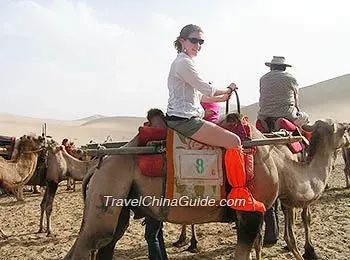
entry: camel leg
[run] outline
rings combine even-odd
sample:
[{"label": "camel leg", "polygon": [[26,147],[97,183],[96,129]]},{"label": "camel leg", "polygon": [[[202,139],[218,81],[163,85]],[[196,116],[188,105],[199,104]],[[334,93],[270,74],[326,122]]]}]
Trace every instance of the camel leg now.
[{"label": "camel leg", "polygon": [[254,246],[256,254],[256,259],[258,260],[262,260],[262,255],[263,239],[262,234],[263,233],[259,232],[255,241]]},{"label": "camel leg", "polygon": [[345,164],[344,171],[346,182],[346,188],[350,188],[350,170],[349,165],[350,167],[349,163],[350,164],[348,153],[350,150],[347,148],[343,148],[342,151],[342,156]]},{"label": "camel leg", "polygon": [[237,243],[235,255],[235,260],[246,260],[250,259],[250,253],[254,243],[256,240],[258,235],[261,231],[261,229],[263,222],[263,214],[259,212],[249,212],[237,211]]},{"label": "camel leg", "polygon": [[[120,207],[104,207],[104,201],[97,202],[96,200],[91,203],[86,202],[85,212],[81,227],[80,233],[73,246],[63,260],[73,260],[88,259],[89,255],[99,248],[103,248],[99,255],[106,256],[111,256],[113,252],[115,242],[113,242],[115,233],[115,229],[119,224],[119,215],[122,211]],[[111,260],[112,257],[108,258],[102,258],[106,260]],[[92,202],[91,194],[88,196]]]},{"label": "camel leg", "polygon": [[295,236],[293,231],[294,221],[294,217],[295,217],[293,208],[288,208],[281,204],[281,207],[284,215],[285,223],[285,229],[284,238],[288,248],[293,254],[295,258],[299,260],[303,260],[303,258],[297,247]]},{"label": "camel leg", "polygon": [[305,231],[305,244],[304,249],[305,247],[305,253],[303,254],[303,258],[307,260],[314,260],[318,259],[318,257],[314,249],[314,247],[311,241],[310,230],[311,216],[309,207],[305,207],[307,208],[303,208],[302,213],[302,219]]},{"label": "camel leg", "polygon": [[44,226],[44,214],[48,198],[49,193],[48,188],[46,188],[44,194],[43,198],[40,205],[41,211],[40,219],[39,230],[37,233],[43,233],[44,231],[43,224]]},{"label": "camel leg", "polygon": [[46,215],[46,216],[47,224],[46,222],[47,227],[46,232],[47,232],[47,236],[52,236],[51,217],[54,198],[58,187],[58,183],[53,181],[48,181],[47,184],[43,198],[40,206],[41,206],[40,227],[38,233],[43,233],[43,225],[44,211]]},{"label": "camel leg", "polygon": [[182,225],[181,233],[178,240],[172,244],[173,246],[178,247],[183,247],[181,246],[185,245],[186,241],[186,225]]},{"label": "camel leg", "polygon": [[192,253],[198,253],[199,251],[199,250],[197,246],[198,240],[197,242],[196,236],[195,227],[193,223],[191,226],[191,233],[192,237],[191,235],[190,245],[186,250]]},{"label": "camel leg", "polygon": [[103,247],[99,249],[96,258],[96,260],[112,259],[113,257],[114,250],[115,246],[119,239],[123,236],[127,229],[129,225],[130,215],[130,210],[124,207],[121,212],[119,217],[117,229],[116,229],[113,240],[110,243]]},{"label": "camel leg", "polygon": [[67,186],[66,190],[69,191],[67,190],[71,190],[75,191],[75,181],[72,177],[68,177],[67,179],[67,183],[66,188]]},{"label": "camel leg", "polygon": [[[79,234],[74,244],[64,259],[69,260],[87,259],[91,251],[106,247],[100,254],[108,254],[111,250],[114,239],[122,236],[121,226],[126,226],[121,224],[119,226],[119,221],[123,222],[124,216],[119,220],[120,214],[125,215],[122,212],[122,207],[112,204],[114,199],[123,200],[127,198],[132,186],[133,177],[128,168],[125,172],[112,170],[122,163],[128,163],[125,158],[133,159],[132,157],[122,156],[116,156],[111,160],[106,160],[97,174],[94,174],[91,178],[87,192],[86,198],[88,198],[85,202],[83,217]],[[118,183],[118,185],[105,185],[108,183]],[[117,226],[121,229],[116,231]],[[105,167],[110,170],[104,170]]]},{"label": "camel leg", "polygon": [[58,183],[56,182],[52,182],[50,185],[49,183],[47,189],[49,190],[48,194],[48,198],[45,211],[46,215],[46,223],[47,227],[46,232],[47,230],[47,236],[51,236],[53,235],[52,230],[51,221],[51,217],[53,205],[54,197],[55,197],[58,186]]},{"label": "camel leg", "polygon": [[348,166],[346,165],[344,169],[345,176],[346,182],[346,188],[350,188],[350,170]]},{"label": "camel leg", "polygon": [[22,185],[17,188],[13,190],[14,195],[17,201],[24,201],[24,197],[23,190],[24,186]]}]

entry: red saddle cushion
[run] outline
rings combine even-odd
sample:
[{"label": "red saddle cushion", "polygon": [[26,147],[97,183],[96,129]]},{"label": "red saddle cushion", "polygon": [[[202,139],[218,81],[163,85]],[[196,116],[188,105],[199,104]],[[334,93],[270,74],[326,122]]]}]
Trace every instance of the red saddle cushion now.
[{"label": "red saddle cushion", "polygon": [[138,165],[140,169],[142,175],[150,177],[160,177],[166,172],[163,173],[163,168],[165,172],[165,170],[164,165],[165,162],[162,154],[151,154],[147,155],[138,155]]},{"label": "red saddle cushion", "polygon": [[[150,177],[159,177],[163,176],[164,163],[163,154],[147,154],[143,155],[137,155],[138,165],[142,175]],[[166,139],[167,134],[167,130],[168,129],[164,128],[144,126],[139,128],[139,137],[138,146],[145,146],[148,142],[153,141],[161,141]]]},{"label": "red saddle cushion", "polygon": [[264,127],[260,119],[259,118],[256,122],[256,127],[259,131],[263,133],[267,131]]},{"label": "red saddle cushion", "polygon": [[150,141],[158,141],[165,140],[167,135],[167,128],[153,127],[145,126],[141,126],[143,127],[139,127],[139,138],[138,145],[140,146],[144,146]]},{"label": "red saddle cushion", "polygon": [[284,118],[279,118],[281,119],[278,119],[276,123],[277,123],[278,129],[284,129],[288,131],[295,131],[297,128],[295,124],[294,124],[288,120]]}]

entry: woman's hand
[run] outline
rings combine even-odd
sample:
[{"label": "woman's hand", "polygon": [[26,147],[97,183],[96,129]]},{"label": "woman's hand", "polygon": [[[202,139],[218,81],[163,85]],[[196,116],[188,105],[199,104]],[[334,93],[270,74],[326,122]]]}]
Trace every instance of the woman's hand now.
[{"label": "woman's hand", "polygon": [[236,90],[237,88],[238,90],[238,88],[235,83],[231,83],[228,87],[229,90],[230,88],[231,92],[232,92]]},{"label": "woman's hand", "polygon": [[228,93],[226,93],[220,97],[220,102],[223,102],[229,100],[231,97],[232,92],[229,88],[228,90]]}]

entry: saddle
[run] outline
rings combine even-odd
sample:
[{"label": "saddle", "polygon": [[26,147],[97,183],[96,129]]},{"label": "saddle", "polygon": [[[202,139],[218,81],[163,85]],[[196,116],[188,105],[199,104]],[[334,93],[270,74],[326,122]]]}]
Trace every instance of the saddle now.
[{"label": "saddle", "polygon": [[304,150],[308,145],[308,141],[310,141],[311,135],[311,134],[301,130],[293,123],[285,118],[271,117],[269,117],[264,120],[257,119],[256,123],[256,127],[260,132],[265,133],[271,133],[269,132],[284,130],[288,132],[293,136],[305,136],[304,141],[291,143],[287,144],[288,148],[294,153],[298,153]]},{"label": "saddle", "polygon": [[[160,177],[165,176],[167,164],[166,161],[166,156],[163,154],[152,154],[150,155],[138,155],[138,164],[142,175],[150,177]],[[142,127],[139,127],[139,135],[138,146],[144,146],[157,144],[165,147],[167,136],[168,130],[167,128],[151,127],[145,123]],[[251,133],[249,125],[245,123],[249,119],[245,118],[242,119],[234,118],[235,123],[231,124],[227,130],[237,134],[242,140],[251,140]],[[254,174],[253,164],[253,156],[255,153],[255,147],[245,150],[244,160],[246,172],[248,180],[252,179]],[[212,149],[215,147],[211,147],[191,139],[192,146],[197,147],[192,149],[206,150],[207,149]]]},{"label": "saddle", "polygon": [[5,159],[9,160],[11,159],[15,144],[16,138],[17,137],[1,136],[0,137],[0,156],[1,156]]},{"label": "saddle", "polygon": [[[142,175],[150,177],[160,177],[165,175],[166,171],[166,162],[164,154],[146,154],[144,155],[138,155],[137,158],[139,167]],[[138,146],[144,146],[151,145],[155,142],[161,141],[165,142],[167,135],[167,128],[151,127],[147,126],[139,127],[139,131]]]}]

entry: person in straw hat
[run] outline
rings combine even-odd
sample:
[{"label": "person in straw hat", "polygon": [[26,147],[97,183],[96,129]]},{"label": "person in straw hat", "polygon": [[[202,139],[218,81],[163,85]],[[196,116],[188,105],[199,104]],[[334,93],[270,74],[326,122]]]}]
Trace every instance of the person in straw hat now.
[{"label": "person in straw hat", "polygon": [[271,62],[266,62],[265,65],[270,67],[270,71],[261,77],[260,82],[260,96],[259,103],[260,109],[258,113],[258,118],[263,121],[267,118],[279,118],[283,117],[294,123],[296,125],[300,127],[309,122],[309,117],[307,113],[300,111],[299,106],[299,90],[297,80],[289,73],[285,71],[287,67],[292,67],[290,64],[286,63],[284,56],[273,56]]},{"label": "person in straw hat", "polygon": [[[282,117],[287,119],[299,127],[309,122],[309,117],[307,113],[300,111],[299,106],[299,90],[297,80],[289,73],[285,71],[287,67],[292,67],[290,64],[286,63],[284,56],[273,56],[271,62],[266,62],[265,65],[270,67],[270,71],[261,77],[260,82],[260,96],[259,103],[260,109],[258,113],[258,118],[267,126],[265,119],[269,118],[274,121],[277,119]],[[266,211],[264,218],[265,223],[264,246],[277,244],[279,230],[277,209],[278,207],[278,199],[272,206],[272,207]]]}]

